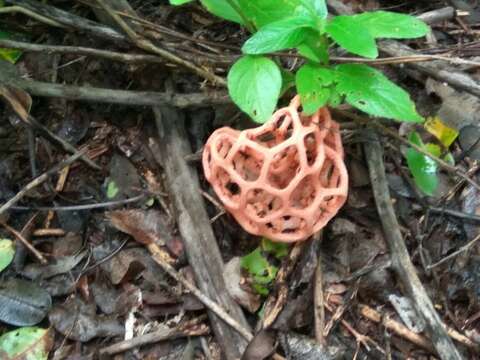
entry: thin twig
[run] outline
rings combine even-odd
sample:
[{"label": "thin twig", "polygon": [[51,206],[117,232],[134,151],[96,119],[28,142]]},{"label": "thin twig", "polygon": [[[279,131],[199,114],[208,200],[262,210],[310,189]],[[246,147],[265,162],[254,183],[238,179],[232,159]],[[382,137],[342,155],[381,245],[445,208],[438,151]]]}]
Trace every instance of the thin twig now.
[{"label": "thin twig", "polygon": [[4,221],[0,220],[0,225],[1,225],[8,231],[18,239],[43,265],[46,265],[48,262],[44,256],[19,232],[4,222]]},{"label": "thin twig", "polygon": [[466,244],[464,245],[454,252],[445,257],[439,261],[433,264],[427,266],[427,270],[430,270],[454,258],[462,253],[467,251],[480,240],[480,234],[478,234],[475,238]]},{"label": "thin twig", "polygon": [[39,14],[20,6],[10,6],[6,7],[0,8],[0,14],[15,13],[21,13],[45,24],[56,27],[65,28],[62,24],[52,19],[43,16]]},{"label": "thin twig", "polygon": [[28,211],[32,210],[39,211],[75,211],[90,210],[102,208],[107,208],[124,205],[137,202],[145,198],[146,196],[145,194],[141,194],[134,197],[125,199],[106,202],[101,203],[85,204],[81,205],[61,206],[48,206],[44,207],[26,206],[12,206],[11,209],[18,211]]},{"label": "thin twig", "polygon": [[135,45],[142,49],[156,54],[174,63],[182,66],[192,71],[198,75],[208,80],[217,85],[226,86],[226,80],[191,63],[164,49],[159,48],[150,41],[138,35],[123,19],[120,15],[119,15],[109,6],[103,0],[97,0],[98,4],[104,9],[128,36]]},{"label": "thin twig", "polygon": [[165,60],[155,55],[139,54],[128,54],[106,50],[102,50],[94,48],[75,46],[61,46],[53,45],[33,44],[25,42],[4,39],[0,39],[0,46],[7,48],[21,50],[25,52],[45,52],[51,54],[59,54],[82,55],[102,58],[127,63],[160,63],[164,64]]},{"label": "thin twig", "polygon": [[5,203],[0,207],[0,216],[4,213],[11,207],[21,199],[26,193],[47,180],[51,176],[59,171],[65,167],[71,164],[80,158],[84,155],[85,151],[78,151],[78,152],[69,157],[65,160],[59,164],[50,169],[31,181],[23,188],[12,198]]},{"label": "thin twig", "polygon": [[[432,344],[424,337],[412,331],[402,324],[392,319],[387,318],[384,322],[385,327],[398,335],[423,348],[429,351],[433,350]],[[467,337],[454,329],[447,327],[447,332],[450,337],[478,353],[479,345],[475,343]],[[361,315],[370,320],[379,323],[382,321],[382,314],[371,308],[366,305],[360,305],[359,310]]]},{"label": "thin twig", "polygon": [[208,308],[245,338],[246,340],[251,341],[253,336],[250,331],[233,318],[215,302],[204,294],[194,285],[187,280],[167,262],[163,258],[162,252],[158,245],[152,243],[147,245],[148,248],[154,260],[158,264],[173,278],[180,283],[203,303]]},{"label": "thin twig", "polygon": [[467,213],[454,210],[437,207],[429,207],[428,210],[434,213],[440,214],[444,215],[443,214],[469,221],[480,223],[480,217],[479,215],[469,214]]}]

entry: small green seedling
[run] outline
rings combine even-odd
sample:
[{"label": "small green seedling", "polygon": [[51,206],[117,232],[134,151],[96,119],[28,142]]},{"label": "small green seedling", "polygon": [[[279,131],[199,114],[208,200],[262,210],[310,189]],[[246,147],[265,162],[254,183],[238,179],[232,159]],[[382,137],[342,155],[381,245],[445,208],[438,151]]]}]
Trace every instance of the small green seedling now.
[{"label": "small green seedling", "polygon": [[241,267],[246,270],[253,281],[252,286],[258,294],[265,296],[269,294],[271,284],[275,278],[278,272],[278,267],[271,263],[270,257],[279,260],[288,255],[288,245],[283,243],[275,243],[265,238],[263,238],[259,246],[252,252],[241,258]]}]

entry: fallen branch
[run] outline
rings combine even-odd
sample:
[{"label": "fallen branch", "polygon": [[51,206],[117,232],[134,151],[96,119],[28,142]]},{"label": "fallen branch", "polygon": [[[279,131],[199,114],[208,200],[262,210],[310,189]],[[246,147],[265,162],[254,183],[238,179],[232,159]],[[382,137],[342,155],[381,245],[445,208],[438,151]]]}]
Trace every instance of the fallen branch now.
[{"label": "fallen branch", "polygon": [[46,265],[48,262],[44,256],[20,233],[6,223],[4,221],[0,220],[0,225],[1,225],[8,231],[18,239],[25,247],[27,249],[39,260],[41,264]]},{"label": "fallen branch", "polygon": [[177,328],[163,329],[135,337],[131,339],[122,341],[109,346],[105,347],[100,350],[100,355],[107,355],[111,356],[123,352],[142,346],[159,342],[161,341],[178,339],[182,337],[201,336],[209,333],[209,329],[205,326],[202,326],[194,330],[182,330]]},{"label": "fallen branch", "polygon": [[393,207],[388,186],[383,159],[383,151],[377,134],[372,130],[368,130],[368,135],[365,142],[364,148],[369,170],[372,187],[379,216],[381,220],[384,231],[384,235],[388,244],[392,263],[392,267],[402,282],[417,311],[418,315],[423,317],[426,323],[428,334],[436,350],[439,357],[443,360],[461,360],[462,357],[449,337],[445,327],[435,309],[422,284],[412,263],[398,224]]},{"label": "fallen branch", "polygon": [[[162,106],[167,105],[179,108],[198,107],[226,104],[231,102],[226,92],[215,92],[180,94],[170,94],[159,92],[118,90],[100,88],[65,85],[19,79],[9,79],[8,83],[24,90],[33,96],[60,98],[82,101],[102,103],[111,103],[124,105],[143,106]],[[3,77],[0,73],[0,83]]]},{"label": "fallen branch", "polygon": [[[402,324],[392,319],[388,318],[383,321],[384,326],[391,331],[392,331],[397,335],[423,348],[428,351],[434,351],[433,347],[430,341],[424,337],[412,331]],[[480,346],[476,344],[464,335],[451,328],[447,328],[447,332],[450,337],[477,352],[478,352]],[[382,323],[382,314],[371,308],[366,305],[360,305],[359,308],[360,314],[366,318],[377,323]]]},{"label": "fallen branch", "polygon": [[[184,157],[192,152],[186,133],[183,115],[178,111],[169,107],[155,107],[154,112],[158,130],[158,150],[153,151],[165,172],[166,182],[177,216],[177,223],[185,248],[189,263],[192,267],[198,286],[201,291],[193,289],[191,284],[186,286],[196,295],[204,294],[210,299],[215,299],[216,304],[205,298],[198,298],[209,307],[209,315],[211,326],[216,338],[225,354],[226,358],[230,360],[240,357],[247,345],[246,341],[252,338],[241,308],[233,300],[226,291],[223,275],[223,261],[205,207],[200,191],[200,183],[195,169],[189,167]],[[235,325],[235,329],[240,332],[241,336],[228,325]],[[214,303],[218,310],[213,310]],[[170,268],[169,273],[173,276]]]}]

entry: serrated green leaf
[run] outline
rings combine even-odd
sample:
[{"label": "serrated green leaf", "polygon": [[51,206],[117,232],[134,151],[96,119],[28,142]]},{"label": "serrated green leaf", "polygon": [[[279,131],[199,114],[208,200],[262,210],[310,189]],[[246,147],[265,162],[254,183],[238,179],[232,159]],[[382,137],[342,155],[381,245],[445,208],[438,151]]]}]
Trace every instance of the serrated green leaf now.
[{"label": "serrated green leaf", "polygon": [[369,58],[376,58],[378,55],[378,50],[374,38],[367,29],[357,23],[353,16],[342,15],[333,18],[326,26],[326,31],[334,41],[346,50],[352,53]]},{"label": "serrated green leaf", "polygon": [[403,39],[423,37],[430,31],[430,28],[423,22],[412,16],[393,12],[383,11],[377,11],[375,12],[366,12],[358,15],[354,15],[353,18],[358,24],[367,29],[374,38],[388,38]]},{"label": "serrated green leaf", "polygon": [[328,41],[324,36],[320,36],[318,32],[308,29],[305,35],[303,42],[297,47],[299,54],[312,61],[317,63],[328,64],[329,60],[328,45]]},{"label": "serrated green leaf", "polygon": [[282,0],[280,4],[278,0],[237,0],[241,8],[246,17],[259,29],[266,25],[292,16],[295,10],[300,3],[300,0]]},{"label": "serrated green leaf", "polygon": [[416,112],[415,105],[411,100],[408,93],[392,82],[384,75],[380,72],[368,66],[360,64],[344,64],[336,66],[337,84],[337,90],[340,94],[345,96],[346,101],[351,105],[371,115],[381,117],[402,121],[413,122],[422,122],[423,118]]},{"label": "serrated green leaf", "polygon": [[[208,11],[217,16],[240,24],[244,25],[242,18],[238,13],[227,1],[223,0],[199,0],[202,4]],[[236,4],[240,7],[238,0],[231,0]]]},{"label": "serrated green leaf", "polygon": [[14,242],[8,239],[0,239],[0,272],[4,270],[12,261],[14,257],[15,253],[15,249]]},{"label": "serrated green leaf", "polygon": [[6,360],[22,359],[29,360],[47,360],[53,342],[48,330],[35,327],[26,327],[18,329],[3,334],[0,338],[0,350],[4,352],[8,357]]},{"label": "serrated green leaf", "polygon": [[246,54],[263,54],[296,47],[303,42],[309,27],[314,27],[314,25],[309,18],[303,17],[292,17],[269,24],[263,27],[249,39],[245,43],[242,48],[242,51]]},{"label": "serrated green leaf", "polygon": [[[408,166],[414,178],[416,184],[419,188],[422,191],[426,194],[432,196],[438,185],[438,178],[437,174],[438,166],[434,160],[412,148],[408,148],[406,156]],[[433,144],[428,144],[425,146],[418,133],[412,132],[410,135],[409,140],[413,143],[427,150],[430,150],[434,152],[440,152],[440,148]]]},{"label": "serrated green leaf", "polygon": [[235,63],[230,70],[227,78],[229,94],[233,101],[256,122],[262,123],[269,119],[276,107],[282,84],[282,76],[279,67],[271,60],[265,57],[253,56],[244,56]]},{"label": "serrated green leaf", "polygon": [[179,6],[193,1],[194,0],[169,0],[170,4],[175,6]]},{"label": "serrated green leaf", "polygon": [[[14,64],[18,61],[22,54],[22,52],[18,50],[2,48],[0,48],[0,59],[2,59]],[[11,37],[11,33],[4,31],[0,31],[0,39],[10,39]],[[0,7],[4,6],[0,4]]]},{"label": "serrated green leaf", "polygon": [[297,91],[301,98],[301,102],[303,107],[303,111],[308,115],[315,113],[319,108],[327,104],[331,94],[331,88],[335,80],[335,73],[331,69],[311,64],[306,64],[297,71],[296,80]]}]

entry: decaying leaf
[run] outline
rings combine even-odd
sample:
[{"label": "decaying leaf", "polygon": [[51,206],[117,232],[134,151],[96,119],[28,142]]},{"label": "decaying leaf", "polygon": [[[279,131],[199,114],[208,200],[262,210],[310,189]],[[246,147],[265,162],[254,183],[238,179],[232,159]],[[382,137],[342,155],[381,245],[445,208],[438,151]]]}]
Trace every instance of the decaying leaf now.
[{"label": "decaying leaf", "polygon": [[47,314],[51,307],[52,301],[48,292],[33,282],[13,278],[0,282],[0,320],[11,325],[22,326],[30,326],[39,323]]},{"label": "decaying leaf", "polygon": [[50,351],[53,345],[53,332],[49,329],[45,329],[33,327],[26,327],[7,332],[0,337],[0,358],[3,360],[47,360]]},{"label": "decaying leaf", "polygon": [[93,303],[86,303],[78,297],[72,297],[63,304],[57,306],[49,313],[49,320],[55,329],[70,339],[83,342],[86,342],[96,337],[107,337],[123,335],[124,329],[120,321],[114,316],[102,316],[96,314],[96,305]]}]

